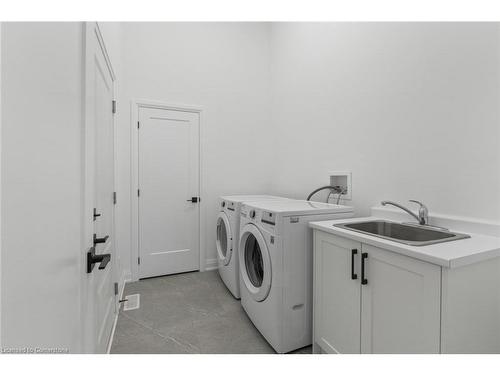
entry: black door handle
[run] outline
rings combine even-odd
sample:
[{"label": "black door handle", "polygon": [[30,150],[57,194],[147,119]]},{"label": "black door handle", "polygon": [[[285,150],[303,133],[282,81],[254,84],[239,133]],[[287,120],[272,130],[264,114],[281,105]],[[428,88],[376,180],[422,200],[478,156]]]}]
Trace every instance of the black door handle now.
[{"label": "black door handle", "polygon": [[366,253],[362,253],[361,258],[361,283],[362,285],[366,285],[368,284],[368,280],[365,277],[365,261],[368,257],[368,254]]},{"label": "black door handle", "polygon": [[351,252],[351,279],[353,280],[357,279],[357,275],[354,271],[354,260],[355,256],[358,252],[357,249],[352,249]]},{"label": "black door handle", "polygon": [[106,268],[107,264],[110,262],[111,258],[111,254],[104,254],[100,256],[102,257],[102,259],[98,268],[99,269],[101,270]]},{"label": "black door handle", "polygon": [[101,243],[105,243],[108,240],[109,236],[110,235],[106,235],[106,236],[101,238],[97,238],[97,236],[95,233],[93,237],[93,242],[94,246],[97,244]]},{"label": "black door handle", "polygon": [[97,217],[99,217],[102,215],[99,213],[97,213],[97,209],[95,207],[93,210],[93,220],[95,221]]},{"label": "black door handle", "polygon": [[187,200],[188,202],[197,203],[201,201],[201,198],[199,197],[192,197],[192,198]]},{"label": "black door handle", "polygon": [[110,262],[111,258],[111,254],[102,254],[96,255],[95,252],[95,247],[93,247],[88,251],[87,256],[87,273],[91,273],[94,267],[95,263],[100,263],[99,268],[100,269],[105,269],[108,263]]}]

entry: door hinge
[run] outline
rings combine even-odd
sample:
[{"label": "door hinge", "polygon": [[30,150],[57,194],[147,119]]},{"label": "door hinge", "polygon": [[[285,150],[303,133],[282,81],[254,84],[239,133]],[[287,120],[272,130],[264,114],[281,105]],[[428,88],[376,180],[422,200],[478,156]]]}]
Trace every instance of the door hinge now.
[{"label": "door hinge", "polygon": [[117,110],[117,104],[116,100],[112,100],[112,113],[115,114]]},{"label": "door hinge", "polygon": [[117,193],[115,192],[113,192],[113,204],[116,205],[117,203]]},{"label": "door hinge", "polygon": [[138,120],[137,125],[138,130],[140,127],[140,123]]},{"label": "door hinge", "polygon": [[140,197],[140,189],[138,189],[137,192],[137,196]]},{"label": "door hinge", "polygon": [[114,285],[114,294],[117,295],[118,295],[118,282],[115,282]]},{"label": "door hinge", "polygon": [[138,257],[138,265],[142,264],[141,263],[141,259],[142,258]]}]

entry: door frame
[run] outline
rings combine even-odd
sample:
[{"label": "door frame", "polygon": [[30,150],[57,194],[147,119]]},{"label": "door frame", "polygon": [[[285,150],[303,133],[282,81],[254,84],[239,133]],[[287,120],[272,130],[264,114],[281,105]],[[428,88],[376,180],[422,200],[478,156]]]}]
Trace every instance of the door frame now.
[{"label": "door frame", "polygon": [[204,133],[202,124],[205,111],[204,106],[169,103],[160,101],[145,99],[131,99],[131,111],[130,134],[131,142],[130,146],[131,150],[131,183],[130,187],[131,209],[131,252],[130,250],[131,278],[133,282],[139,280],[139,267],[138,263],[139,251],[139,197],[135,193],[138,189],[138,160],[139,156],[138,151],[138,135],[139,109],[144,108],[161,109],[197,113],[199,116],[199,178],[199,191],[200,195],[203,199],[199,204],[199,213],[198,217],[199,231],[199,272],[205,271],[206,265],[205,245],[203,239],[205,231],[205,224],[203,219],[205,216],[205,201],[206,197],[203,179],[203,153]]},{"label": "door frame", "polygon": [[[89,88],[92,87],[89,71],[91,58],[88,52],[88,47],[91,38],[95,37],[103,55],[107,68],[111,78],[112,86],[113,100],[116,100],[116,75],[111,62],[98,22],[83,22],[83,39],[84,43],[83,54],[83,104],[82,159],[82,237],[81,271],[82,275],[81,281],[80,312],[82,316],[81,322],[81,338],[82,352],[95,353],[95,342],[89,342],[85,332],[89,329],[86,308],[89,293],[88,282],[88,276],[86,268],[86,259],[89,248],[87,242],[93,232],[93,223],[89,218],[89,210],[94,204],[89,188],[89,157],[94,151],[93,147],[94,141],[89,132],[91,127],[93,113],[89,104],[92,99]],[[117,282],[118,265],[116,261],[116,255],[118,251],[116,247],[116,221],[113,214],[114,245],[115,249],[112,260],[109,265],[113,282]],[[113,127],[113,177],[114,191],[116,191],[116,161],[117,150],[116,139],[116,117],[113,113],[112,117]],[[114,330],[118,315],[118,296],[115,296],[114,320],[111,335],[108,339],[108,347],[113,338]]]}]

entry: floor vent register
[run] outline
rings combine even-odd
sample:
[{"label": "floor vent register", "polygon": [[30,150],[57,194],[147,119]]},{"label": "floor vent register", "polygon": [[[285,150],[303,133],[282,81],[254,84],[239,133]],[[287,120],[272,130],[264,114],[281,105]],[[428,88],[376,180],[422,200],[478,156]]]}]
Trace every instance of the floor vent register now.
[{"label": "floor vent register", "polygon": [[126,311],[138,309],[140,306],[140,294],[134,294],[130,295],[127,295],[124,302],[123,311]]}]

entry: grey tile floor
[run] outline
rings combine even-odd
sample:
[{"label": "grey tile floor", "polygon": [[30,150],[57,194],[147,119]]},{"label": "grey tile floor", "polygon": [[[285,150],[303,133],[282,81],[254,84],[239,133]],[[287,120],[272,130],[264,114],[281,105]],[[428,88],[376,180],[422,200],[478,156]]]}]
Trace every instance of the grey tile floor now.
[{"label": "grey tile floor", "polygon": [[[234,299],[219,278],[217,271],[197,272],[174,275],[143,280],[126,285],[124,295],[140,293],[140,309],[120,312],[110,353],[165,353],[176,354],[189,353],[252,354],[275,353],[271,346],[265,340],[247,317],[238,300]],[[311,353],[311,346],[293,352],[299,354]]]}]

